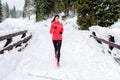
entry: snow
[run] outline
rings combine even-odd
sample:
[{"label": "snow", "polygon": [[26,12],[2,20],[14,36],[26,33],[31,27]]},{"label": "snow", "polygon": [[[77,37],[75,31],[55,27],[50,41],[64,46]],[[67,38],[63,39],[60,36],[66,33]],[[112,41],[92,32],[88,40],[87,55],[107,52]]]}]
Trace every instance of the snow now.
[{"label": "snow", "polygon": [[[119,45],[120,43],[120,35],[119,37],[120,33],[120,28],[117,26],[120,25],[120,22],[118,22],[116,23],[111,26],[109,27],[111,28],[107,28],[98,26],[93,26],[88,29],[92,32],[95,32],[97,37],[104,39],[108,41],[109,39],[109,37],[110,35],[114,37],[115,42],[114,43]],[[114,49],[112,51],[108,49],[108,45],[106,44],[104,44],[103,47],[107,49],[105,50],[108,50],[112,52],[112,56],[118,58],[120,58],[120,50],[116,48],[112,48]]]},{"label": "snow", "polygon": [[[17,52],[16,48],[10,51],[6,51],[3,55],[0,55],[0,80],[120,80],[120,66],[114,61],[113,57],[108,54],[107,50],[100,45],[91,37],[90,38],[91,31],[83,30],[77,30],[76,17],[61,21],[63,23],[65,31],[63,34],[63,39],[61,53],[61,58],[60,60],[61,64],[60,68],[56,67],[56,61],[54,58],[54,50],[51,38],[51,36],[49,33],[50,23],[52,19],[50,18],[47,20],[40,22],[35,23],[34,19],[34,15],[32,19],[32,20],[25,19],[19,18],[21,19],[10,19],[10,18],[6,20],[2,23],[0,25],[0,35],[4,35],[9,33],[24,30],[28,29],[27,30],[33,35],[32,39],[28,42],[29,45],[21,52]],[[96,29],[99,33],[99,29],[95,28],[93,29]]]}]

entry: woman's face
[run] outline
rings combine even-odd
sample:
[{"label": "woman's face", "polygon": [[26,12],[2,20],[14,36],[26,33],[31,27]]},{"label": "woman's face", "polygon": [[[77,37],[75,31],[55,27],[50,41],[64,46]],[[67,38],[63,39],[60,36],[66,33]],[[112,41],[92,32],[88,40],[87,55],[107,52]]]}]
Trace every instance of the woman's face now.
[{"label": "woman's face", "polygon": [[55,19],[55,21],[59,21],[59,18],[58,15]]}]

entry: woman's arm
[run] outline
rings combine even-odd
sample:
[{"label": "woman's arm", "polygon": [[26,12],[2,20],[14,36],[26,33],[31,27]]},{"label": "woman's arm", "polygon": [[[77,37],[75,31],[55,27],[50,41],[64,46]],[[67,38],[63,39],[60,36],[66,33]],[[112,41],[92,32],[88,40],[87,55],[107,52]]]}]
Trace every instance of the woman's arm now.
[{"label": "woman's arm", "polygon": [[61,23],[61,29],[59,33],[62,34],[63,34],[64,28],[63,30],[63,25]]},{"label": "woman's arm", "polygon": [[62,29],[61,30],[63,34],[64,31],[63,24],[60,25],[62,25]]},{"label": "woman's arm", "polygon": [[53,25],[52,23],[50,29],[50,34],[52,34],[55,30],[54,26]]}]

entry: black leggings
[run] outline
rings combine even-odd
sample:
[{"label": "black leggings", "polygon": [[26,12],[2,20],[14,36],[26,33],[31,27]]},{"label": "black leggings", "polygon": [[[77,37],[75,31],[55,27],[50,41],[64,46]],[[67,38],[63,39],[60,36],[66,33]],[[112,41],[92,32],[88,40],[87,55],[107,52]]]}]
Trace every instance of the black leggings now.
[{"label": "black leggings", "polygon": [[59,55],[58,56],[58,60],[57,60],[59,63],[60,59],[60,52],[62,41],[63,40],[53,40],[54,50],[55,48],[55,54]]}]

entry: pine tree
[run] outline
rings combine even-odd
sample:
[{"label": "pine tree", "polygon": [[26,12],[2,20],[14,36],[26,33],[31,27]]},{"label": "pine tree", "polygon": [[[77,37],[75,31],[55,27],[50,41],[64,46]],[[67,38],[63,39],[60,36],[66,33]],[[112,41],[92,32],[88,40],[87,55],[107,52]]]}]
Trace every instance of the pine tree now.
[{"label": "pine tree", "polygon": [[66,14],[65,15],[64,17],[68,17],[69,15],[69,11],[73,9],[74,9],[74,14],[75,12],[75,2],[76,4],[77,0],[60,0],[61,2],[62,11]]},{"label": "pine tree", "polygon": [[13,18],[16,18],[17,14],[16,13],[16,9],[14,5],[13,10],[14,13],[13,16],[14,14]]},{"label": "pine tree", "polygon": [[66,18],[69,14],[69,6],[70,8],[69,4],[69,0],[61,0],[61,3],[63,7],[62,8],[65,14],[65,16]]},{"label": "pine tree", "polygon": [[26,18],[24,17],[29,17],[30,20],[30,17],[33,13],[34,15],[34,1],[32,0],[25,0],[25,3],[23,13],[23,17]]},{"label": "pine tree", "polygon": [[34,0],[35,8],[36,20],[37,21],[38,21],[42,20],[43,16],[40,15],[42,15],[41,12],[40,5],[41,7],[42,3],[41,5],[42,1],[45,2],[43,0],[39,1],[40,0]]},{"label": "pine tree", "polygon": [[54,0],[54,3],[52,3],[53,7],[51,11],[52,15],[52,16],[61,12],[62,12],[61,4],[61,0]]},{"label": "pine tree", "polygon": [[2,22],[2,7],[1,0],[0,1],[0,22]]},{"label": "pine tree", "polygon": [[6,19],[5,18],[5,4],[3,2],[2,7],[2,20]]},{"label": "pine tree", "polygon": [[9,18],[9,7],[7,3],[7,1],[4,5],[3,3],[2,9],[3,8],[2,12],[3,16],[3,20],[7,18]]},{"label": "pine tree", "polygon": [[64,12],[65,14],[66,15],[62,17],[65,17],[69,16],[70,7],[71,9],[74,5],[74,13],[75,11],[75,2],[78,0],[34,0],[35,7],[36,21],[38,21],[46,19],[49,17],[59,13]]},{"label": "pine tree", "polygon": [[98,14],[97,12],[97,17],[99,21],[98,20],[98,25],[105,27],[107,27],[113,24],[115,23],[113,22],[116,22],[120,16],[119,17],[120,11],[120,1],[118,0],[107,0],[105,1],[104,1],[102,5],[101,4]]},{"label": "pine tree", "polygon": [[78,3],[77,8],[78,6],[77,10],[78,14],[77,19],[78,17],[77,22],[81,29],[87,29],[91,26],[95,24],[96,15],[95,15],[98,9],[98,5],[100,5],[102,0],[101,1],[99,0],[100,1],[96,0],[98,1],[92,0],[87,1],[89,0],[79,0]]},{"label": "pine tree", "polygon": [[73,18],[76,14],[76,9],[77,5],[76,7],[77,1],[78,0],[70,0],[70,11],[72,11],[73,15],[72,13]]},{"label": "pine tree", "polygon": [[78,2],[78,6],[77,10],[78,14],[77,19],[78,17],[77,22],[81,29],[88,29],[90,26],[95,25],[99,25],[105,27],[112,25],[114,22],[118,20],[120,12],[120,1],[118,0],[96,0],[98,1],[94,0],[88,0],[90,1],[86,0],[79,0]]},{"label": "pine tree", "polygon": [[34,0],[35,8],[36,17],[36,21],[38,21],[42,20],[47,19],[53,10],[54,9],[55,1],[56,0]]},{"label": "pine tree", "polygon": [[17,16],[17,14],[15,6],[12,6],[14,7],[10,10],[10,14],[11,18],[16,18]]},{"label": "pine tree", "polygon": [[24,17],[23,16],[23,11],[19,10],[16,10],[16,18]]},{"label": "pine tree", "polygon": [[9,18],[9,7],[7,1],[6,4],[6,18]]}]

